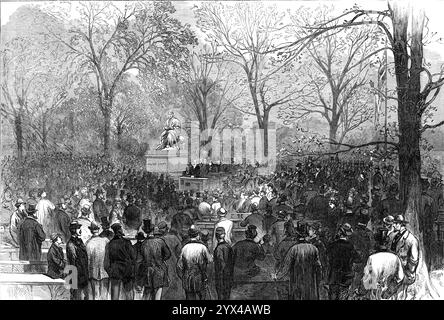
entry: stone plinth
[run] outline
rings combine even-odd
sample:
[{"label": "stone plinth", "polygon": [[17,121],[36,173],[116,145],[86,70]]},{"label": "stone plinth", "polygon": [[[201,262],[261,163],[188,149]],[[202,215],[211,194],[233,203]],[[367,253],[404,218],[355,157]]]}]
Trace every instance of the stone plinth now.
[{"label": "stone plinth", "polygon": [[181,173],[186,169],[188,157],[188,153],[186,151],[174,149],[167,149],[163,150],[151,150],[146,153],[146,167],[147,171],[159,173],[167,173],[173,175]]}]

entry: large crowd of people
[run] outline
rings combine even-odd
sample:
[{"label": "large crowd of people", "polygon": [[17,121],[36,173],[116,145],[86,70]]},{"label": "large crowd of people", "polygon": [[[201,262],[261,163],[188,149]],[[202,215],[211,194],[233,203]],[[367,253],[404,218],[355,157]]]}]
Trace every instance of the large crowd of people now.
[{"label": "large crowd of people", "polygon": [[[47,187],[20,193],[11,220],[11,237],[20,248],[20,260],[41,260],[41,245],[49,236],[52,244],[47,256],[49,276],[63,278],[65,265],[74,265],[78,271],[78,288],[71,290],[71,299],[170,299],[178,297],[177,292],[183,292],[186,299],[208,299],[211,294],[208,283],[214,284],[218,299],[229,299],[234,289],[264,273],[279,286],[279,279],[288,279],[289,285],[283,297],[291,299],[348,299],[367,296],[361,282],[368,257],[377,252],[392,252],[400,258],[407,280],[401,284],[405,287],[412,285],[419,258],[418,235],[412,234],[404,217],[398,188],[396,167],[392,165],[377,165],[360,162],[342,162],[335,158],[320,162],[309,160],[296,164],[293,168],[280,167],[268,175],[258,175],[258,165],[223,165],[224,170],[211,169],[212,164],[189,164],[187,174],[207,169],[226,173],[224,188],[199,192],[194,190],[180,191],[170,177],[140,170],[115,167],[98,159],[83,162],[89,170],[84,179],[75,179],[76,186],[72,190],[60,187],[64,193],[51,201],[47,199],[51,192]],[[433,251],[436,240],[434,230],[439,208],[444,205],[442,180],[439,176],[432,175],[422,180],[422,197],[423,213],[420,219],[420,228],[424,236],[424,254],[429,270],[437,266]],[[266,270],[259,263],[271,258],[272,265]],[[66,259],[63,255],[62,244],[66,242]],[[198,227],[204,224],[210,222],[212,227]]]}]

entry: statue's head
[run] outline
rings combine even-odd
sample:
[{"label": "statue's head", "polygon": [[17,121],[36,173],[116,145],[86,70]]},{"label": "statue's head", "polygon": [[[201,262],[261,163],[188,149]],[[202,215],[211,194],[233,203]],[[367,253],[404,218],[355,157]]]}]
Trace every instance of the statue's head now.
[{"label": "statue's head", "polygon": [[171,118],[174,117],[174,112],[172,111],[170,111],[168,115],[170,119]]}]

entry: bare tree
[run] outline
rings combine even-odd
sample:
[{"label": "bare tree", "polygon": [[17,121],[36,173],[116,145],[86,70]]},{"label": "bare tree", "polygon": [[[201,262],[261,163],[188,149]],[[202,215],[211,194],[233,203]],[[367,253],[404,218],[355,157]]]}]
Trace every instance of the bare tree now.
[{"label": "bare tree", "polygon": [[28,106],[30,94],[36,89],[35,82],[40,78],[44,76],[45,72],[43,67],[45,56],[32,40],[24,37],[17,37],[2,45],[1,58],[2,67],[1,80],[1,94],[3,98],[1,105],[1,115],[13,123],[15,136],[17,145],[17,152],[18,158],[21,162],[24,150],[24,132],[26,112]]},{"label": "bare tree", "polygon": [[[182,85],[185,95],[184,108],[181,109],[188,119],[197,120],[199,123],[199,129],[202,136],[201,147],[206,147],[211,144],[215,131],[225,124],[224,117],[229,114],[227,112],[243,94],[243,89],[236,80],[236,73],[232,65],[220,59],[221,54],[217,52],[216,44],[205,45],[201,52],[194,52],[190,59],[190,71],[186,76]],[[211,146],[208,150],[208,155],[211,156]]]},{"label": "bare tree", "polygon": [[[334,30],[329,31],[322,37],[313,39],[306,48],[308,59],[304,62],[303,72],[307,77],[308,84],[299,98],[297,104],[280,109],[280,117],[287,122],[316,115],[320,115],[329,124],[329,141],[334,142],[330,146],[332,151],[338,149],[348,134],[372,118],[372,98],[368,84],[368,77],[374,62],[367,56],[374,54],[381,36],[379,30],[373,26],[359,29],[351,29],[338,33]],[[313,25],[317,22],[328,20],[331,8],[325,6],[314,10],[299,10],[292,16],[293,28],[290,30],[300,38],[306,37],[310,32],[304,26]]]},{"label": "bare tree", "polygon": [[262,3],[254,2],[238,2],[234,4],[204,2],[196,8],[196,14],[198,18],[198,26],[206,34],[210,41],[214,41],[224,53],[223,59],[239,67],[243,74],[244,85],[247,87],[252,100],[238,108],[244,113],[256,117],[259,128],[263,130],[264,157],[268,158],[268,129],[271,110],[277,106],[287,104],[293,100],[297,91],[292,80],[287,78],[284,82],[283,64],[277,58],[274,50],[278,44],[282,44],[285,26],[283,22],[284,14],[279,12],[275,7],[267,6]]},{"label": "bare tree", "polygon": [[185,66],[184,58],[188,52],[187,45],[195,44],[196,40],[193,33],[188,26],[184,26],[176,19],[171,16],[175,10],[171,2],[136,2],[120,5],[109,2],[81,2],[73,5],[79,17],[72,21],[57,6],[56,10],[49,11],[58,19],[67,23],[69,27],[67,32],[61,32],[49,25],[46,30],[54,39],[63,44],[69,49],[69,58],[75,60],[79,59],[83,68],[94,76],[99,103],[99,107],[104,118],[103,142],[104,153],[108,155],[110,151],[110,140],[111,118],[116,89],[124,74],[131,70],[137,70],[148,73],[155,72],[166,75],[171,73],[171,69]]},{"label": "bare tree", "polygon": [[[307,46],[310,41],[332,30],[341,31],[348,28],[376,25],[383,31],[394,57],[397,92],[397,107],[399,140],[397,144],[398,150],[400,181],[400,195],[403,202],[405,215],[414,233],[419,236],[421,245],[423,250],[422,235],[419,228],[418,217],[421,213],[421,136],[426,130],[442,126],[444,121],[440,121],[433,125],[429,124],[423,124],[423,116],[435,101],[444,82],[444,69],[436,73],[429,70],[424,60],[424,45],[427,19],[424,10],[401,5],[396,3],[389,3],[387,10],[364,10],[356,6],[350,10],[329,21],[319,25],[310,27],[312,31],[309,35],[296,41],[285,48],[298,51]],[[414,294],[418,295],[422,294],[436,297],[438,294],[430,282],[427,267],[421,254],[418,271],[419,277]],[[426,75],[426,83],[421,82],[421,75]],[[377,141],[363,145],[373,145],[381,143]]]}]

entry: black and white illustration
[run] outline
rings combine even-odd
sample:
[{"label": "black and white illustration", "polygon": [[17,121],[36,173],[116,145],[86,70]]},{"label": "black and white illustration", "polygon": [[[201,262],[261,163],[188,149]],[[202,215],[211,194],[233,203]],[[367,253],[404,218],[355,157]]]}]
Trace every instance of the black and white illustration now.
[{"label": "black and white illustration", "polygon": [[440,91],[444,85],[444,1],[65,1],[1,2],[0,59],[0,300],[444,300],[444,94]]}]

